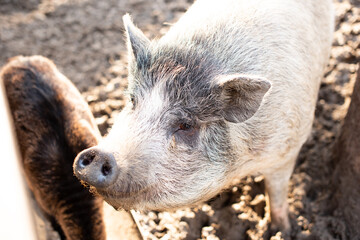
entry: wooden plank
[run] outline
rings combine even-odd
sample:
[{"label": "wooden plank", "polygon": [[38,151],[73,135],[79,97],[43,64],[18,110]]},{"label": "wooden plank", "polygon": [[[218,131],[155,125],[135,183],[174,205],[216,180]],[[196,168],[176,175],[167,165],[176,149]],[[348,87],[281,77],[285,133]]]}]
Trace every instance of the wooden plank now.
[{"label": "wooden plank", "polygon": [[0,132],[1,134],[0,151],[2,155],[0,181],[1,194],[0,201],[0,225],[1,223],[0,232],[1,239],[6,239],[23,240],[21,239],[33,240],[37,239],[33,217],[28,199],[28,193],[25,188],[25,183],[20,169],[20,156],[17,148],[11,116],[8,107],[3,84],[4,83],[0,82]]}]

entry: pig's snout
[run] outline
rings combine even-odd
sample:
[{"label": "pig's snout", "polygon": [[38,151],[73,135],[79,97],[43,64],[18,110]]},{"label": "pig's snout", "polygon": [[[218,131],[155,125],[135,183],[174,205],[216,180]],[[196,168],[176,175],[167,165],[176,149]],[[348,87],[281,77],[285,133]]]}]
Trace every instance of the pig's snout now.
[{"label": "pig's snout", "polygon": [[111,153],[104,152],[96,147],[94,147],[85,150],[79,153],[75,160],[74,165],[74,172],[77,177],[81,180],[97,188],[105,188],[113,183],[116,179],[119,173],[119,170],[116,163],[115,159]]}]

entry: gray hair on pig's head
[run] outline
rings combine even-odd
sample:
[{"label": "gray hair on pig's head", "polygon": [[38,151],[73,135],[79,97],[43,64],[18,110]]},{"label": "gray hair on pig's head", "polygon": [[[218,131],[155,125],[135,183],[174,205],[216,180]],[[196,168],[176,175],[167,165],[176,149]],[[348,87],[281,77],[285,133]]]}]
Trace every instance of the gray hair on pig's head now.
[{"label": "gray hair on pig's head", "polygon": [[[216,109],[216,115],[221,114],[224,119],[230,122],[237,123],[242,122],[253,116],[260,106],[264,96],[271,87],[271,83],[263,77],[244,75],[235,73],[227,74],[219,73],[216,69],[216,63],[210,53],[197,49],[197,51],[186,51],[167,46],[156,46],[156,43],[153,44],[154,52],[152,55],[152,45],[150,40],[132,22],[129,14],[125,14],[123,18],[126,34],[129,56],[129,90],[132,91],[136,84],[145,89],[151,89],[157,79],[164,78],[167,74],[167,88],[164,92],[176,94],[176,98],[184,101],[185,99],[179,96],[184,96],[184,91],[188,92],[194,102],[202,105],[198,109]],[[163,53],[168,51],[168,55],[163,54],[159,56],[159,52]],[[219,95],[215,99],[213,95]],[[215,103],[220,106],[214,106]],[[195,55],[200,52],[201,54]]]}]

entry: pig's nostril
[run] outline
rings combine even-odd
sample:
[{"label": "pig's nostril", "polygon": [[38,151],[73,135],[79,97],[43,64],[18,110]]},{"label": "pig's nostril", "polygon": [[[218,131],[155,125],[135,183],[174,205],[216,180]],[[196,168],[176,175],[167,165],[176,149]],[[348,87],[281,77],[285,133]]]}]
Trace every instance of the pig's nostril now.
[{"label": "pig's nostril", "polygon": [[110,175],[108,174],[111,174],[112,168],[108,163],[106,163],[102,166],[101,171],[104,176]]},{"label": "pig's nostril", "polygon": [[95,154],[92,152],[91,152],[87,154],[83,156],[84,157],[80,160],[80,164],[83,168],[84,167],[88,165],[91,164],[91,163],[94,159],[95,158]]},{"label": "pig's nostril", "polygon": [[89,165],[91,163],[91,159],[85,159],[81,162],[83,166]]}]

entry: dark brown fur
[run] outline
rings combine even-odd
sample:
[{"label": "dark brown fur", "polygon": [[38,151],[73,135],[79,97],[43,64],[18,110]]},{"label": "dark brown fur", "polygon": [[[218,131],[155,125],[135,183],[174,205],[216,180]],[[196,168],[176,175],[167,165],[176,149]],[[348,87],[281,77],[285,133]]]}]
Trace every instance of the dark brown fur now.
[{"label": "dark brown fur", "polygon": [[360,182],[360,68],[357,74],[357,79],[355,84],[351,101],[341,132],[340,136],[335,146],[334,152],[336,168],[335,169],[332,180],[336,190],[332,200],[335,215],[342,217],[346,221],[347,229],[348,239],[360,239],[360,190],[359,186]]},{"label": "dark brown fur", "polygon": [[94,239],[100,240],[105,239],[105,231],[102,216],[102,201],[88,192],[73,175],[72,167],[75,156],[82,150],[96,145],[100,136],[92,115],[87,105],[75,87],[69,80],[59,73],[54,64],[46,58],[38,56],[31,57],[15,57],[1,70],[0,79],[4,83],[14,121],[24,168],[25,175],[28,185],[40,207],[63,239],[89,240]]}]

